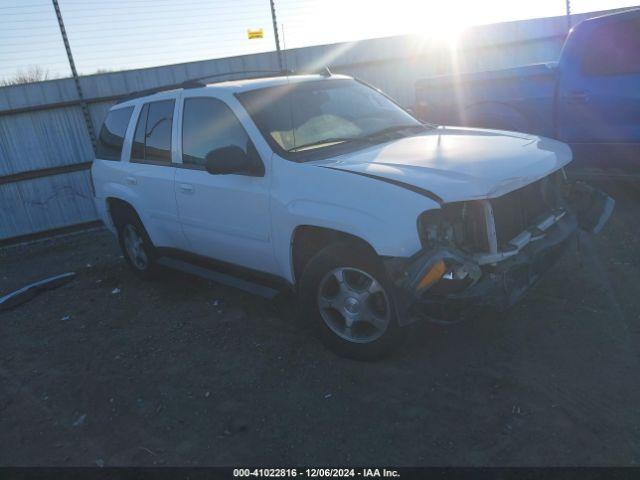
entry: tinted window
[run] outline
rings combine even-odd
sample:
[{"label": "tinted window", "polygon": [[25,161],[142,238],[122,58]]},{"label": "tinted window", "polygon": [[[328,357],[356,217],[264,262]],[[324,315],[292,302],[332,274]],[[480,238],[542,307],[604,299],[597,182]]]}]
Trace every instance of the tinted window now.
[{"label": "tinted window", "polygon": [[133,107],[128,107],[110,111],[107,116],[100,131],[97,147],[96,157],[100,159],[120,161],[125,133],[133,111]]},{"label": "tinted window", "polygon": [[164,101],[152,102],[144,106],[139,117],[136,129],[132,151],[132,161],[141,161],[153,163],[170,163],[171,159],[171,138],[173,114],[175,101],[173,99]]},{"label": "tinted window", "polygon": [[211,98],[191,98],[185,100],[182,137],[183,163],[187,165],[204,165],[207,152],[229,146],[238,146],[250,156],[254,155],[253,147],[248,135],[237,118],[227,105],[219,100]]},{"label": "tinted window", "polygon": [[640,19],[629,20],[607,23],[595,29],[589,39],[585,43],[582,70],[585,75],[597,76],[602,75],[616,75],[634,73],[640,73]]}]

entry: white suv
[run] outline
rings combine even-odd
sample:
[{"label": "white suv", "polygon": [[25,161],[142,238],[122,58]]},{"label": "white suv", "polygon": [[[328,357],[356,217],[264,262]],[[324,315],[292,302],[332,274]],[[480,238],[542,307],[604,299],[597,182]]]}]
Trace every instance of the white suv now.
[{"label": "white suv", "polygon": [[574,235],[578,226],[595,231],[601,229],[614,208],[611,198],[583,184],[567,183],[563,168],[572,158],[569,146],[553,140],[519,133],[424,125],[382,93],[358,80],[338,75],[293,75],[233,81],[165,91],[121,102],[110,110],[100,133],[96,159],[92,168],[96,207],[105,224],[117,234],[125,258],[136,273],[145,278],[155,274],[162,263],[266,295],[287,287],[299,295],[303,318],[313,325],[326,344],[341,354],[358,358],[373,358],[387,352],[402,337],[402,327],[421,315],[448,322],[480,307],[504,308],[513,304],[553,261]]}]

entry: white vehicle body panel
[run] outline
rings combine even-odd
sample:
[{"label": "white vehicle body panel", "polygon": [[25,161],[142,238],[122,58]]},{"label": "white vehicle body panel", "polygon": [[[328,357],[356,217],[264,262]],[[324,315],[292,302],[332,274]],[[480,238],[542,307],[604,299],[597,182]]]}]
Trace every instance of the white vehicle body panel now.
[{"label": "white vehicle body panel", "polygon": [[572,159],[571,150],[567,145],[552,139],[512,132],[452,127],[440,127],[422,135],[402,139],[324,161],[319,163],[334,168],[384,177],[431,191],[447,202],[498,197],[531,183],[567,165]]},{"label": "white vehicle body panel", "polygon": [[127,189],[128,196],[141,218],[155,246],[173,246],[183,244],[184,240],[180,226],[175,195],[172,194],[176,167],[165,167],[127,162],[121,166],[121,177],[124,182],[120,191]]},{"label": "white vehicle body panel", "polygon": [[271,193],[273,242],[276,258],[283,276],[290,281],[294,281],[291,264],[291,243],[296,228],[300,226],[314,226],[328,228],[353,235],[369,243],[379,255],[409,257],[421,248],[416,222],[418,215],[423,211],[439,207],[435,201],[397,186],[360,176],[320,167],[314,164],[296,163],[274,156],[273,163],[273,180]]},{"label": "white vehicle body panel", "polygon": [[203,170],[177,169],[175,186],[181,224],[186,238],[189,251],[197,254],[259,270],[274,273],[273,252],[271,246],[271,225],[269,219],[269,197],[267,179],[263,177],[254,177],[238,175],[214,176]]},{"label": "white vehicle body panel", "polygon": [[[309,226],[328,228],[356,236],[367,242],[380,256],[409,257],[422,249],[417,229],[417,217],[424,211],[441,207],[436,197],[449,202],[497,197],[539,179],[571,162],[571,152],[566,145],[549,139],[508,132],[441,127],[420,135],[365,148],[325,160],[298,164],[274,154],[247,113],[234,96],[236,92],[294,81],[319,80],[320,76],[301,76],[291,80],[282,78],[228,82],[208,87],[158,94],[122,103],[115,108],[134,105],[135,109],[125,137],[121,162],[95,160],[92,170],[96,191],[96,206],[106,224],[111,225],[105,203],[110,196],[129,202],[136,210],[155,245],[177,248],[276,275],[295,283],[292,264],[292,240],[298,227]],[[182,167],[181,139],[183,98],[209,96],[223,100],[237,116],[254,143],[265,166],[265,176],[212,175],[203,170]],[[176,98],[172,135],[172,167],[128,162],[136,121],[142,104],[167,98]],[[435,199],[402,186],[409,185],[435,194]]]}]

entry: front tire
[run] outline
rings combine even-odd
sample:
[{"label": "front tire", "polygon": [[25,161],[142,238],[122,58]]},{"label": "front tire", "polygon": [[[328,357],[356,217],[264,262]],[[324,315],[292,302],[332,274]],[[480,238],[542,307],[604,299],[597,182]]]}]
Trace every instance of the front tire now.
[{"label": "front tire", "polygon": [[350,242],[329,245],[315,255],[308,263],[301,278],[299,290],[302,314],[316,332],[326,346],[341,356],[362,360],[372,360],[385,356],[397,346],[402,338],[403,330],[398,326],[391,283],[382,264],[377,256],[356,244]]}]

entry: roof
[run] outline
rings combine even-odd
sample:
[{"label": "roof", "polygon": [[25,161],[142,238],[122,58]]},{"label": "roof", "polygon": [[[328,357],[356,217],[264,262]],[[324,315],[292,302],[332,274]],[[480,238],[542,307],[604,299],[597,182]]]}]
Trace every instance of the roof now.
[{"label": "roof", "polygon": [[305,82],[317,80],[344,79],[352,78],[344,75],[334,75],[328,76],[316,74],[310,74],[308,75],[301,75],[279,76],[260,78],[232,80],[207,84],[205,88],[212,88],[228,90],[235,93],[253,90],[261,88],[271,87]]},{"label": "roof", "polygon": [[169,87],[163,90],[152,90],[146,95],[142,92],[133,98],[123,100],[112,107],[112,109],[120,108],[134,105],[142,100],[150,98],[156,98],[160,99],[167,96],[168,93],[186,89],[190,91],[207,90],[213,90],[237,93],[264,88],[321,80],[329,81],[333,79],[350,79],[351,77],[343,75],[333,75],[329,76],[318,74],[306,74],[304,75],[290,75],[230,80],[219,82],[205,84],[201,86],[186,87]]}]

